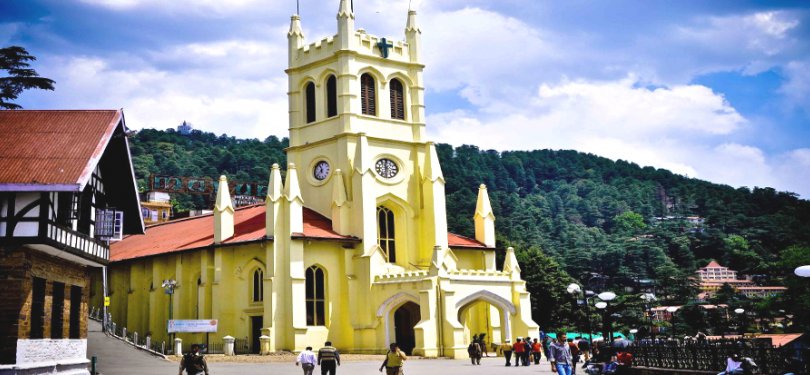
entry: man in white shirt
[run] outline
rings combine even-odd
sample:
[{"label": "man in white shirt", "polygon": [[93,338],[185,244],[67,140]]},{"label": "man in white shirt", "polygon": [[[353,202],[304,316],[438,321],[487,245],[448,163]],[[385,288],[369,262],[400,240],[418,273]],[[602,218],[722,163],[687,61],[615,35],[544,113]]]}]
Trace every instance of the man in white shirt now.
[{"label": "man in white shirt", "polygon": [[316,356],[314,352],[312,352],[312,347],[306,347],[306,349],[299,354],[296,361],[296,367],[300,363],[304,373],[304,375],[312,375],[316,362]]}]

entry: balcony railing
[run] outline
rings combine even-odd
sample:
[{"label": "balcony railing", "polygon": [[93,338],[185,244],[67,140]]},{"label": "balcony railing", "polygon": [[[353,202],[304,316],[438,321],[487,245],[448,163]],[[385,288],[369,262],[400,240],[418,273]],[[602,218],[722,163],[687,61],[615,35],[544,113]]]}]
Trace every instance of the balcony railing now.
[{"label": "balcony railing", "polygon": [[109,260],[109,248],[106,243],[97,239],[93,238],[88,235],[59,226],[53,223],[48,223],[46,233],[47,239],[57,243],[68,247],[68,250],[80,256],[105,263]]}]

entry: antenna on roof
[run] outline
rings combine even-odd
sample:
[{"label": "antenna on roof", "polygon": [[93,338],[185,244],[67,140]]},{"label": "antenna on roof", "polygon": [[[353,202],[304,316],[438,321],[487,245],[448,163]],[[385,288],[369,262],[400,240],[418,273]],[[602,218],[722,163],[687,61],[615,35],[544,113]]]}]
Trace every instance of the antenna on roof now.
[{"label": "antenna on roof", "polygon": [[409,4],[408,9],[409,11],[413,9],[412,8],[411,3],[412,5],[412,0],[409,0]]},{"label": "antenna on roof", "polygon": [[296,15],[299,15],[300,17],[300,4],[299,0],[296,0]]},{"label": "antenna on roof", "polygon": [[353,0],[350,1],[351,8],[351,12],[354,13],[353,2]]}]

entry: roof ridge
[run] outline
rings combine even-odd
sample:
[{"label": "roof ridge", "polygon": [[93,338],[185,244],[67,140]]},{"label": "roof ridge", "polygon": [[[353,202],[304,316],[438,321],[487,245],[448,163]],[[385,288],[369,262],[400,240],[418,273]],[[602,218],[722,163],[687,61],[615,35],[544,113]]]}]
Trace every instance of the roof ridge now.
[{"label": "roof ridge", "polygon": [[[207,213],[199,215],[186,217],[148,225],[146,228],[150,228],[176,223],[205,218],[209,216],[213,216],[213,212]],[[265,204],[258,203],[256,204],[249,205],[238,207],[233,211],[238,211],[256,207],[257,206],[261,206]]]}]

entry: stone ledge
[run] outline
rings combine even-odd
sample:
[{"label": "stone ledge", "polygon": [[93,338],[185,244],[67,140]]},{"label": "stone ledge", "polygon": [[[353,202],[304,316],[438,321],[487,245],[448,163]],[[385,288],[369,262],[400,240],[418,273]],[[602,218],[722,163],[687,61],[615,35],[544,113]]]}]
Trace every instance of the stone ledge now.
[{"label": "stone ledge", "polygon": [[672,369],[662,368],[640,367],[632,367],[628,369],[628,374],[639,375],[660,375],[664,374],[671,375],[690,375],[705,374],[709,374],[713,375],[718,373],[718,371],[691,370],[689,369]]}]

